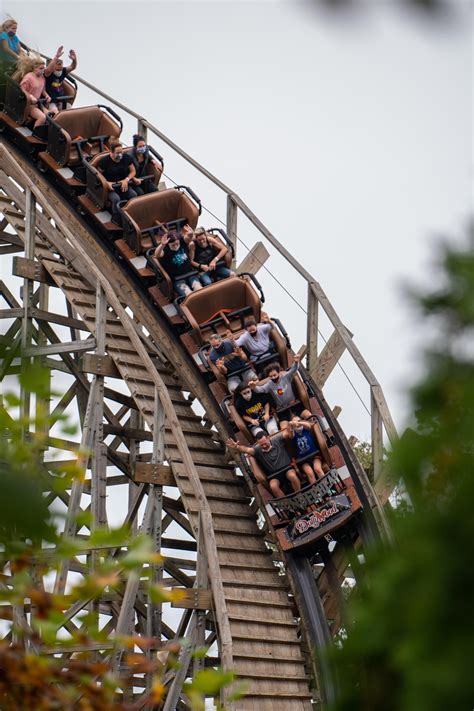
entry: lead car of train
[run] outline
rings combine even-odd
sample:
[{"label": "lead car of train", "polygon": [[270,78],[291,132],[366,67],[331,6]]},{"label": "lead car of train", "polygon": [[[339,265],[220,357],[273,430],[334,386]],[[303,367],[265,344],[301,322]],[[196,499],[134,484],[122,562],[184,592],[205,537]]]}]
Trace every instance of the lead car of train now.
[{"label": "lead car of train", "polygon": [[[253,440],[244,420],[239,415],[227,390],[225,378],[208,357],[210,335],[230,332],[236,337],[244,331],[244,318],[251,316],[259,323],[264,295],[261,287],[254,274],[236,274],[179,298],[173,292],[172,281],[154,252],[161,235],[171,229],[178,229],[184,234],[196,228],[201,214],[201,201],[189,187],[181,186],[151,192],[120,205],[121,225],[112,220],[107,184],[96,165],[108,151],[109,141],[121,138],[122,120],[111,108],[101,105],[63,109],[55,117],[48,116],[45,126],[33,130],[29,117],[29,97],[16,82],[8,77],[3,110],[0,114],[0,130],[29,157],[117,255],[134,275],[144,293],[164,315],[196,363],[227,418],[229,431],[240,443],[249,445]],[[257,485],[268,515],[283,550],[306,549],[339,537],[356,521],[362,507],[353,479],[324,419],[316,393],[304,369],[300,366],[292,380],[293,391],[303,407],[313,414],[312,430],[323,461],[324,475],[311,485],[304,483],[299,492],[284,490],[285,495],[275,499],[254,457],[243,456],[243,464]],[[293,355],[287,334],[278,319],[273,319],[271,361],[278,360],[284,369],[293,363]],[[150,163],[150,179],[158,186],[164,163],[160,155],[149,146],[153,159]],[[224,260],[230,266],[233,256],[233,247],[223,229],[205,229],[228,248]],[[75,98],[75,86],[69,84],[66,100],[71,107]]]}]

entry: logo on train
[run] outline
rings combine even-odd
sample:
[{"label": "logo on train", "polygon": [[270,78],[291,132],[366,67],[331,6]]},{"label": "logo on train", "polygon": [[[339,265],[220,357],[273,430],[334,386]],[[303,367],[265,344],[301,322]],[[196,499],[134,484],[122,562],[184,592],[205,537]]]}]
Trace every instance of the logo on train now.
[{"label": "logo on train", "polygon": [[316,510],[302,516],[297,519],[287,526],[287,534],[291,541],[314,531],[323,529],[335,519],[341,517],[347,512],[351,512],[351,504],[349,498],[344,495],[339,495],[328,501]]}]

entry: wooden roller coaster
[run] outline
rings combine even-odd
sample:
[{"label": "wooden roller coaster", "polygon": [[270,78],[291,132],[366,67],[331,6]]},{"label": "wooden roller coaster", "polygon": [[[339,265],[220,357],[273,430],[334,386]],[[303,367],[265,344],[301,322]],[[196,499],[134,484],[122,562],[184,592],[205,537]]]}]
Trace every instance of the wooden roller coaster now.
[{"label": "wooden roller coaster", "polygon": [[[114,491],[129,490],[124,523],[151,534],[158,552],[164,551],[165,563],[155,571],[159,581],[188,590],[180,615],[147,598],[138,578],[130,578],[122,597],[100,600],[101,613],[109,617],[109,638],[133,632],[154,637],[158,651],[162,641],[188,636],[193,644],[182,651],[181,666],[169,674],[165,711],[188,708],[181,689],[185,680],[205,662],[191,658],[192,645],[216,650],[214,661],[249,681],[248,693],[233,708],[277,711],[322,708],[337,693],[331,675],[318,651],[342,628],[344,610],[343,587],[362,573],[350,564],[372,539],[390,537],[383,509],[393,486],[382,475],[383,435],[395,439],[396,432],[380,386],[316,280],[282,246],[238,196],[139,115],[83,82],[115,106],[137,119],[140,133],[152,132],[226,194],[227,232],[236,247],[239,210],[288,261],[298,278],[307,281],[308,304],[306,345],[301,350],[309,378],[354,481],[364,512],[337,542],[329,537],[316,549],[297,556],[281,551],[264,502],[241,461],[225,449],[229,426],[198,367],[166,319],[138,288],[136,280],[35,165],[6,139],[0,143],[0,253],[25,253],[13,258],[13,275],[23,279],[22,302],[18,301],[5,283],[0,282],[0,293],[8,308],[1,310],[0,317],[13,319],[5,337],[13,343],[3,363],[1,377],[12,372],[19,347],[23,358],[39,358],[47,367],[72,376],[72,384],[54,410],[61,413],[76,399],[82,427],[81,442],[61,442],[62,449],[73,453],[86,475],[64,496],[67,507],[65,533],[75,536],[77,515],[90,504],[92,531],[113,518]],[[371,402],[372,444],[375,474],[372,486],[320,390],[345,350],[350,354],[368,382]],[[58,572],[54,589],[64,592],[70,575],[85,574],[84,564],[74,557]],[[318,352],[318,309],[323,309],[335,330],[325,347]],[[260,242],[245,258],[245,272],[256,272],[269,254]],[[138,675],[128,693],[137,700],[147,681]],[[81,611],[77,604],[68,609],[65,621],[73,621]],[[30,406],[28,393],[22,393],[22,414],[28,417]],[[105,655],[110,648],[105,641],[98,651]],[[27,623],[24,608],[14,612]]]}]

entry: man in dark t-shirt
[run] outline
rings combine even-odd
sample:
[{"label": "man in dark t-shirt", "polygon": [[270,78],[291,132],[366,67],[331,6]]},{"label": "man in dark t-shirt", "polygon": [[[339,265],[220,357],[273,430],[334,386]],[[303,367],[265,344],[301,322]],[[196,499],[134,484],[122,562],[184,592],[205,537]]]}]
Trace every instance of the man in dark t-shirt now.
[{"label": "man in dark t-shirt", "polygon": [[69,52],[69,57],[71,60],[71,64],[65,67],[61,58],[62,51],[62,47],[60,47],[57,54],[47,66],[44,74],[46,82],[46,91],[51,98],[50,109],[58,111],[66,106],[62,105],[58,98],[66,96],[66,91],[64,85],[64,80],[71,72],[75,71],[77,64],[77,57],[75,52],[72,48]]},{"label": "man in dark t-shirt", "polygon": [[[253,467],[257,481],[267,488],[277,497],[285,496],[282,486],[285,480],[289,482],[294,492],[301,490],[301,483],[286,446],[286,441],[293,436],[293,428],[291,421],[286,429],[271,438],[262,431],[256,435],[257,444],[253,447],[248,447],[240,444],[232,439],[228,439],[226,443],[229,448],[247,454],[258,464],[259,468]],[[277,474],[279,476],[271,476]]]},{"label": "man in dark t-shirt", "polygon": [[118,203],[132,198],[137,197],[137,192],[130,187],[130,183],[136,172],[133,160],[131,156],[123,152],[123,147],[119,141],[114,141],[110,143],[110,154],[102,158],[97,165],[99,172],[102,173],[108,184],[109,193],[108,196],[112,206],[112,213],[115,218],[119,216],[118,209]]},{"label": "man in dark t-shirt", "polygon": [[269,434],[275,434],[278,430],[278,425],[275,419],[271,414],[273,403],[271,396],[264,393],[260,394],[252,392],[252,389],[246,384],[240,384],[236,390],[235,406],[237,411],[244,421],[252,435],[256,436],[259,431],[265,431]]}]

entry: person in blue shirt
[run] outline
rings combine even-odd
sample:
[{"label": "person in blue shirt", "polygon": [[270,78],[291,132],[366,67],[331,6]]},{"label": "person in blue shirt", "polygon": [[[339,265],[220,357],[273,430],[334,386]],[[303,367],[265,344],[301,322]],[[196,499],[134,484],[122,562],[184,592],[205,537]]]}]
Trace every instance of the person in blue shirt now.
[{"label": "person in blue shirt", "polygon": [[293,436],[290,442],[292,454],[300,470],[307,476],[309,484],[315,484],[317,479],[324,477],[324,471],[322,465],[322,455],[314,431],[314,424],[296,417],[291,420],[291,424],[293,429]]},{"label": "person in blue shirt", "polygon": [[3,75],[6,73],[11,74],[14,70],[19,56],[24,52],[20,45],[20,40],[16,34],[17,28],[17,22],[12,18],[7,18],[0,27],[0,69]]}]

